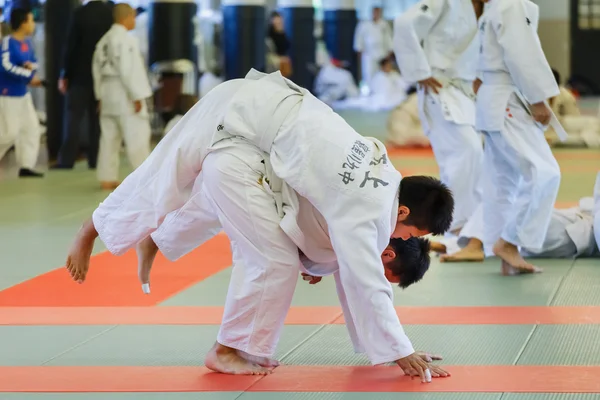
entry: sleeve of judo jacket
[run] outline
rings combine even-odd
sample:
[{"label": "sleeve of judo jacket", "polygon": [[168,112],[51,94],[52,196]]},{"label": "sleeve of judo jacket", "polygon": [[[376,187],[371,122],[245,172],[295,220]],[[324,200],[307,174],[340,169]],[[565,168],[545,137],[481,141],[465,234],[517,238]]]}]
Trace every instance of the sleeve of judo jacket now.
[{"label": "sleeve of judo jacket", "polygon": [[393,46],[397,62],[402,75],[410,82],[417,82],[428,78],[432,76],[432,72],[424,50],[422,46],[422,41],[425,40],[428,34],[441,16],[446,6],[446,0],[421,0],[399,16],[394,20]]},{"label": "sleeve of judo jacket", "polygon": [[493,26],[496,33],[498,42],[504,53],[504,61],[516,86],[522,93],[527,101],[532,104],[538,103],[559,95],[560,91],[543,51],[537,32],[539,9],[534,3],[527,4],[522,0],[503,0],[498,13],[491,17]]},{"label": "sleeve of judo jacket", "polygon": [[355,196],[349,197],[342,196],[329,226],[333,247],[338,259],[340,280],[346,296],[348,311],[356,328],[358,340],[364,349],[372,364],[376,365],[395,361],[414,353],[413,346],[402,328],[393,304],[393,292],[392,287],[385,277],[384,270],[377,244],[379,234],[374,213],[380,213],[377,209],[380,204],[358,201]]},{"label": "sleeve of judo jacket", "polygon": [[334,273],[334,277],[335,281],[337,294],[342,308],[346,326],[353,345],[354,351],[357,353],[364,353],[365,351],[358,338],[356,327],[353,320],[353,317],[350,311],[345,291],[341,281],[339,270],[338,272]]},{"label": "sleeve of judo jacket", "polygon": [[4,71],[9,74],[15,79],[17,79],[25,83],[29,83],[33,79],[35,71],[14,64],[13,61],[16,57],[13,53],[14,51],[14,46],[11,46],[11,36],[7,36],[2,39],[1,66]]}]

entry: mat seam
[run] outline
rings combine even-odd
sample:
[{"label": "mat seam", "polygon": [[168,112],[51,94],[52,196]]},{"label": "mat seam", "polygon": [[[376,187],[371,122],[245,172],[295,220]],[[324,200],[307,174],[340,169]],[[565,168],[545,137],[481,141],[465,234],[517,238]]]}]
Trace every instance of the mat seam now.
[{"label": "mat seam", "polygon": [[[576,259],[574,258],[571,265],[565,274],[561,278],[555,289],[546,304],[546,307],[550,307],[555,300],[560,290],[564,283],[571,273],[575,265]],[[532,338],[535,333],[540,325],[539,324],[535,324],[526,339],[523,345],[519,351],[512,365],[516,366],[520,359],[524,353]],[[503,399],[506,393],[507,392],[503,392],[500,397],[499,400]]]},{"label": "mat seam", "polygon": [[120,325],[114,325],[104,330],[73,346],[56,355],[51,357],[40,364],[42,366],[46,365],[50,362],[66,354],[71,351],[76,349],[90,342],[104,334],[118,327]]},{"label": "mat seam", "polygon": [[[295,346],[287,352],[281,357],[281,361],[285,360],[290,354],[303,345],[323,330],[330,325],[321,325],[316,329],[303,340],[301,341]],[[233,400],[237,400],[246,393],[254,386],[263,379],[266,378],[266,375],[261,377],[261,378],[254,382],[237,396]],[[334,321],[341,317],[344,313],[340,313],[336,317],[331,320]],[[273,373],[276,373],[276,367]]]}]

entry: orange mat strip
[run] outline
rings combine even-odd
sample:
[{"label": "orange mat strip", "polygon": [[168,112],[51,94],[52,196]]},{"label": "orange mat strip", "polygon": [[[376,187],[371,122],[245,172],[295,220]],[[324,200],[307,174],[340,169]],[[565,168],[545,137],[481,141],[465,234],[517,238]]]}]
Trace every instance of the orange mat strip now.
[{"label": "orange mat strip", "polygon": [[[109,325],[113,324],[128,325],[190,325],[194,324],[215,325],[220,324],[224,307],[55,307],[0,307],[0,325]],[[600,307],[585,306],[583,307],[398,307],[397,311],[402,323],[406,325],[456,325],[513,324],[600,324]],[[340,307],[292,307],[287,315],[286,325],[312,325],[345,324]]]},{"label": "orange mat strip", "polygon": [[105,252],[92,257],[89,274],[85,283],[81,285],[74,283],[64,268],[54,270],[4,290],[0,292],[0,306],[80,307],[152,306],[230,266],[231,256],[229,242],[226,236],[220,234],[175,263],[170,262],[159,253],[155,261],[151,296],[144,295],[137,278],[137,260],[135,252],[131,251],[120,257]]},{"label": "orange mat strip", "polygon": [[303,366],[285,366],[277,368],[273,374],[264,377],[252,376],[235,376],[212,373],[203,367],[88,367],[74,366],[70,367],[54,366],[28,367],[0,367],[0,392],[230,392],[239,391],[262,392],[501,392],[524,393],[600,393],[600,367],[595,366],[447,366],[452,375],[448,378],[435,379],[429,384],[423,384],[418,380],[403,376],[398,367]]}]

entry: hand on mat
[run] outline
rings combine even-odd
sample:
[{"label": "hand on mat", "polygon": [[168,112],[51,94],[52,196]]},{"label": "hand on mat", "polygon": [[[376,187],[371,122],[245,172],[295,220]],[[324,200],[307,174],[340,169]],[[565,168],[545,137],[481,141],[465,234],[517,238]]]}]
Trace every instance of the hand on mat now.
[{"label": "hand on mat", "polygon": [[304,281],[308,281],[311,285],[318,283],[322,280],[322,277],[316,277],[305,273],[301,273],[302,276]]},{"label": "hand on mat", "polygon": [[[431,377],[434,378],[448,377],[452,375],[451,374],[439,366],[431,364],[429,364],[428,368],[430,371]],[[413,376],[417,376],[419,375],[415,370],[411,370],[404,373],[407,375]]]},{"label": "hand on mat", "polygon": [[435,355],[425,352],[419,351],[415,353],[425,361],[429,363],[433,361],[436,361],[443,360],[443,357],[439,355]]},{"label": "hand on mat", "polygon": [[427,94],[430,90],[437,94],[439,88],[442,88],[442,84],[439,81],[432,77],[425,79],[418,82],[419,85],[424,88],[424,89]]},{"label": "hand on mat", "polygon": [[478,77],[473,83],[473,90],[475,94],[477,94],[479,89],[482,84],[482,82]]},{"label": "hand on mat", "polygon": [[426,362],[415,352],[408,356],[403,358],[396,361],[397,365],[401,367],[405,374],[411,376],[411,377],[418,376],[420,377],[422,382],[425,383],[427,382],[426,375],[426,370],[431,366]]},{"label": "hand on mat", "polygon": [[531,104],[530,108],[533,118],[538,122],[545,126],[550,122],[551,115],[548,106],[543,102],[539,102],[541,103]]}]

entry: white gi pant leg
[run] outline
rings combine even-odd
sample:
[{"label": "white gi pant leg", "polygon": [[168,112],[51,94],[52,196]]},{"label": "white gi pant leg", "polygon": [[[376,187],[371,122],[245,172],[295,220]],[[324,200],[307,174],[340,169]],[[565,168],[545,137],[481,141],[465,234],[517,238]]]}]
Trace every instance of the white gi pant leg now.
[{"label": "white gi pant leg", "polygon": [[540,249],[543,245],[560,185],[560,170],[542,131],[516,97],[512,95],[508,103],[503,131],[485,132],[485,177],[490,180],[491,185],[484,185],[484,224],[486,243],[494,242],[500,237],[512,244],[530,249]]},{"label": "white gi pant leg", "polygon": [[97,171],[97,177],[100,182],[114,182],[118,180],[118,174],[120,162],[120,153],[122,141],[120,116],[104,115],[100,115],[100,121],[101,133],[100,137],[98,158]]},{"label": "white gi pant leg", "polygon": [[594,228],[595,238],[597,245],[600,249],[600,171],[597,176],[594,191],[593,225]]},{"label": "white gi pant leg", "polygon": [[201,172],[195,182],[192,190],[192,194],[188,202],[181,208],[168,214],[157,230],[151,234],[153,240],[165,257],[171,261],[175,261],[193,250],[219,233],[222,229],[219,218],[206,194],[206,189],[203,184],[203,172]]},{"label": "white gi pant leg", "polygon": [[429,130],[428,135],[439,168],[441,181],[451,189],[455,199],[455,206],[451,231],[459,229],[463,227],[481,202],[481,192],[480,183],[483,165],[483,149],[481,137],[472,125],[460,125],[445,119],[442,110],[440,101],[427,95],[424,102],[425,106],[425,114],[428,118]]},{"label": "white gi pant leg", "polygon": [[208,197],[216,211],[224,229],[239,253],[239,259],[235,259],[234,276],[227,298],[222,324],[217,339],[219,343],[257,356],[272,357],[281,333],[285,317],[290,306],[298,276],[300,262],[297,247],[282,230],[279,225],[281,219],[274,204],[273,196],[266,191],[260,182],[265,173],[262,154],[257,148],[249,147],[249,152],[241,157],[234,155],[229,147],[209,154],[203,164],[204,183]]},{"label": "white gi pant leg", "polygon": [[118,176],[120,161],[120,151],[122,142],[124,141],[128,158],[133,169],[135,169],[141,165],[150,153],[150,141],[151,131],[149,121],[145,115],[129,115],[118,116],[102,115],[100,118],[101,133],[98,161],[98,180],[102,182],[114,182],[118,180]]},{"label": "white gi pant leg", "polygon": [[26,96],[18,97],[0,96],[0,159],[2,159],[8,150],[14,145],[17,162],[20,168],[34,169],[38,158],[40,146],[40,133],[41,131],[38,116],[33,105],[31,94],[27,92]]}]

